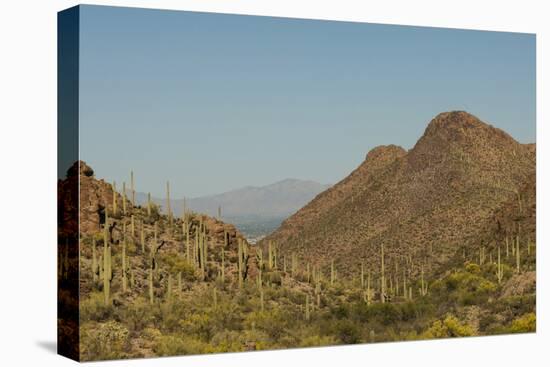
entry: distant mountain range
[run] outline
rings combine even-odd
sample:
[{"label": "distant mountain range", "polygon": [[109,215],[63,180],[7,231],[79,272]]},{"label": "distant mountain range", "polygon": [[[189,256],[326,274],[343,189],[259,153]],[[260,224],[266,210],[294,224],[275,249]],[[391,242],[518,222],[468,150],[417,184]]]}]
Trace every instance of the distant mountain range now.
[{"label": "distant mountain range", "polygon": [[[330,187],[310,180],[286,179],[269,185],[259,187],[249,186],[214,195],[185,199],[185,205],[187,209],[213,216],[217,216],[219,207],[221,207],[222,218],[227,222],[233,223],[249,236],[258,236],[266,234],[275,229],[282,221],[312,200],[316,195]],[[172,211],[179,216],[184,206],[184,199],[175,199],[171,201]],[[136,193],[136,201],[140,204],[145,204],[147,200],[147,193]],[[152,197],[152,201],[161,206],[163,210],[166,204],[166,198]]]}]

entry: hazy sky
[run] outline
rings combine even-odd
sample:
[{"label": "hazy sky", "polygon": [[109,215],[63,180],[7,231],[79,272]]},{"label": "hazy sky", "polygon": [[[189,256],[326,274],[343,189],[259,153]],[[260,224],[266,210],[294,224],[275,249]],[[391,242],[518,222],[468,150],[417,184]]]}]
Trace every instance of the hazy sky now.
[{"label": "hazy sky", "polygon": [[171,181],[173,197],[193,197],[221,192],[248,185],[264,185],[286,178],[310,179],[323,183],[335,183],[350,173],[373,147],[384,144],[398,144],[409,150],[422,134],[430,119],[443,110],[465,110],[508,132],[521,142],[535,142],[535,35],[261,17],[107,7],[84,6],[81,10],[80,61],[80,141],[81,157],[95,169],[98,178],[129,182],[129,170],[135,170],[137,190],[163,196],[167,178]]}]

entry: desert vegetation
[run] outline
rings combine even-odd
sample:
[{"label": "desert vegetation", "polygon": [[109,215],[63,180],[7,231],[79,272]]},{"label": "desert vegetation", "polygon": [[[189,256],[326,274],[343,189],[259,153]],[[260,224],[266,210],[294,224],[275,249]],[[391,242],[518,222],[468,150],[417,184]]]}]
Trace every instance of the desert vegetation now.
[{"label": "desert vegetation", "polygon": [[[282,255],[276,243],[270,241],[264,246],[251,246],[235,231],[228,231],[220,220],[188,211],[180,218],[159,211],[158,205],[150,204],[144,207],[134,206],[112,186],[114,199],[111,212],[106,208],[100,229],[81,237],[80,286],[81,355],[83,360],[109,359],[286,348],[498,334],[535,331],[535,306],[534,277],[536,244],[518,234],[495,246],[481,246],[477,249],[461,248],[438,274],[428,274],[423,269],[431,256],[416,258],[404,253],[398,258],[385,254],[383,243],[379,248],[376,267],[361,266],[350,271],[354,276],[341,276],[332,261],[321,266],[304,262],[296,254]],[[62,277],[67,271],[67,257],[62,255],[59,271]]]},{"label": "desert vegetation", "polygon": [[[250,244],[236,227],[223,221],[223,208],[219,206],[216,218],[183,207],[176,217],[170,202],[170,183],[166,183],[166,203],[162,208],[150,199],[144,204],[136,204],[134,172],[130,172],[130,187],[97,179],[91,167],[79,161],[69,170],[67,181],[78,182],[80,191],[78,248],[64,231],[60,232],[58,271],[61,307],[79,315],[79,353],[81,360],[96,360],[273,349],[534,332],[536,328],[536,256],[535,217],[536,211],[533,146],[512,145],[516,153],[505,153],[501,167],[515,167],[511,174],[494,173],[485,177],[482,169],[468,172],[461,155],[436,160],[455,169],[439,171],[441,175],[452,173],[451,187],[440,182],[429,169],[415,167],[413,184],[402,177],[420,149],[431,151],[419,144],[409,154],[396,147],[369,152],[365,165],[319,196],[257,245]],[[440,121],[430,124],[425,135],[464,141],[451,135],[472,127],[477,138],[485,127],[468,118],[461,126],[454,116],[446,116],[457,130],[434,131]],[[400,207],[386,207],[397,204],[390,185],[381,185],[382,181],[406,183],[394,190],[401,195],[419,182],[433,189],[413,187],[431,198],[421,197],[422,206],[405,197]],[[68,219],[76,206],[74,190],[64,193],[61,185],[61,204]],[[78,278],[79,300],[63,294],[64,285]],[[65,220],[67,229],[76,226],[74,221]],[[427,170],[431,181],[423,180]],[[479,182],[493,184],[479,188]],[[397,173],[398,180],[388,178]]]}]

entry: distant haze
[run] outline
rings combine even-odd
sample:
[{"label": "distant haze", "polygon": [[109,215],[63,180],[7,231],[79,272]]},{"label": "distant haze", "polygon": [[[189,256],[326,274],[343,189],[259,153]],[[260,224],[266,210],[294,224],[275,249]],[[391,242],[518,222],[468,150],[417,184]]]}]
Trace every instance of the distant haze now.
[{"label": "distant haze", "polygon": [[[293,179],[287,179],[261,187],[249,186],[215,195],[193,198],[186,198],[185,203],[187,209],[213,216],[218,216],[218,207],[221,207],[222,219],[232,223],[248,235],[255,236],[266,234],[277,227],[284,219],[305,205],[321,192],[327,189],[330,185],[322,184],[312,181]],[[181,215],[184,204],[183,198],[171,200],[172,211],[177,215]],[[151,199],[165,211],[166,202],[165,198],[154,197]],[[138,203],[145,204],[147,200],[147,193],[136,193],[136,199]]]}]

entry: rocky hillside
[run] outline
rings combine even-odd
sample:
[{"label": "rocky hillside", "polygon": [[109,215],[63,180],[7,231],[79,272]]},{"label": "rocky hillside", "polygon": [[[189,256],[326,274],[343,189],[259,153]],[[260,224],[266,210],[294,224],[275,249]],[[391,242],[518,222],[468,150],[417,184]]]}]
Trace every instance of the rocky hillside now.
[{"label": "rocky hillside", "polygon": [[[113,259],[121,255],[123,242],[126,242],[126,255],[129,266],[127,272],[132,274],[136,288],[141,289],[138,293],[145,293],[147,285],[147,272],[152,265],[162,278],[162,272],[175,265],[168,259],[187,258],[187,244],[190,248],[190,256],[198,259],[196,236],[203,236],[207,247],[206,263],[212,263],[205,275],[200,274],[200,269],[186,268],[181,270],[189,271],[187,278],[203,277],[207,279],[214,279],[219,276],[217,270],[221,260],[221,252],[225,252],[226,278],[233,282],[237,282],[234,274],[237,268],[238,242],[244,247],[248,247],[242,234],[232,225],[206,215],[188,212],[185,218],[161,214],[158,206],[152,204],[150,214],[146,206],[132,205],[130,195],[125,198],[109,183],[95,177],[93,169],[81,161],[76,163],[69,169],[66,179],[59,183],[60,217],[67,217],[60,227],[72,228],[77,225],[74,214],[76,196],[70,189],[75,187],[71,182],[80,179],[80,203],[81,271],[90,276],[82,276],[80,280],[81,295],[86,295],[96,282],[91,274],[95,272],[99,277],[99,265],[94,265],[94,255],[97,262],[102,253],[104,238],[105,218],[108,217],[108,241],[112,247]],[[249,277],[255,276],[257,269],[255,256],[247,254],[245,249],[243,274]],[[120,287],[121,278],[116,275],[113,281],[115,288]],[[96,255],[93,254],[93,244],[91,240],[95,240]],[[158,270],[162,265],[167,268]]]},{"label": "rocky hillside", "polygon": [[[518,192],[530,187],[534,190],[535,162],[534,146],[520,144],[503,131],[483,122],[471,114],[457,111],[438,114],[428,125],[423,135],[409,152],[394,145],[377,147],[368,153],[364,162],[347,177],[318,196],[289,219],[263,242],[264,247],[270,240],[276,243],[282,256],[294,254],[305,261],[325,268],[332,260],[340,273],[356,272],[361,262],[374,267],[378,262],[380,245],[384,244],[390,267],[408,261],[422,262],[433,268],[449,259],[462,246],[478,247],[483,233],[493,226],[490,222],[500,215],[509,218],[509,211],[515,210],[510,203],[517,202]],[[513,220],[499,219],[505,233],[515,232]]]}]

